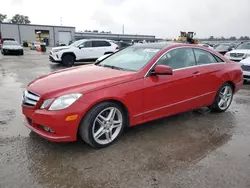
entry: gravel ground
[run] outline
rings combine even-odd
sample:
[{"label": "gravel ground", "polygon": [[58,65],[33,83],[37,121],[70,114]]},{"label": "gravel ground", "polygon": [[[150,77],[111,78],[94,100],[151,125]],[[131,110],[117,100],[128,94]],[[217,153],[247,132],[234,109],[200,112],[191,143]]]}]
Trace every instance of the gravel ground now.
[{"label": "gravel ground", "polygon": [[51,64],[48,60],[48,53],[43,54],[26,50],[24,56],[0,56],[0,188],[16,188],[20,187],[29,188],[37,187],[46,188],[79,188],[107,188],[111,187],[118,188],[164,188],[168,187],[185,188],[213,188],[217,187],[234,188],[250,188],[250,180],[250,84],[246,85],[236,94],[229,110],[221,114],[211,113],[205,109],[185,113],[151,122],[127,129],[118,142],[107,148],[99,150],[93,149],[80,140],[73,143],[51,143],[30,132],[22,123],[23,119],[20,106],[22,91],[29,82],[40,75],[64,68],[57,64]]}]

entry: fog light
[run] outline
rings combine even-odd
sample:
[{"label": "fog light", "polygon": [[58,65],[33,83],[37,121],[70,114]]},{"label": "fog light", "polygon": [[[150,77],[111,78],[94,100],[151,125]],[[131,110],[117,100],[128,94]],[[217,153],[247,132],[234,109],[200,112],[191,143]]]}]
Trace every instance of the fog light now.
[{"label": "fog light", "polygon": [[45,126],[43,127],[45,131],[50,132],[50,128]]},{"label": "fog light", "polygon": [[50,132],[52,133],[56,133],[55,132],[54,130],[50,128]]}]

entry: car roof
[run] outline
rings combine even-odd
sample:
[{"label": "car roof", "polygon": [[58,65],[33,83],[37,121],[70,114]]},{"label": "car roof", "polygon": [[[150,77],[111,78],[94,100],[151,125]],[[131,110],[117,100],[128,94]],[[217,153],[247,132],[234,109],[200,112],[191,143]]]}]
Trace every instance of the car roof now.
[{"label": "car roof", "polygon": [[141,44],[141,43],[138,44],[134,44],[133,47],[142,48],[150,48],[165,49],[172,46],[175,47],[179,47],[184,46],[182,47],[189,46],[193,46],[193,44],[182,43],[174,42],[158,42],[154,43],[145,43]]}]

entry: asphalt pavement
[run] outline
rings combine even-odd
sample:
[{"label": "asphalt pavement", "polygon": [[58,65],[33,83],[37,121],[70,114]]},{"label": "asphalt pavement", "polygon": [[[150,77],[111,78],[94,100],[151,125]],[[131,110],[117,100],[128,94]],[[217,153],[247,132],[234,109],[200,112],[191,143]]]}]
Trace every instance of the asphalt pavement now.
[{"label": "asphalt pavement", "polygon": [[81,140],[73,143],[53,143],[45,140],[32,132],[23,125],[23,116],[21,110],[21,101],[22,93],[28,83],[34,78],[66,67],[50,63],[48,59],[48,53],[42,53],[26,50],[24,56],[0,56],[0,188],[7,188],[100,188],[170,188],[250,188],[250,84],[246,84],[234,97],[231,107],[224,113],[218,114],[210,112],[205,108],[158,120],[127,129],[116,143],[107,148],[97,150],[90,147]]}]

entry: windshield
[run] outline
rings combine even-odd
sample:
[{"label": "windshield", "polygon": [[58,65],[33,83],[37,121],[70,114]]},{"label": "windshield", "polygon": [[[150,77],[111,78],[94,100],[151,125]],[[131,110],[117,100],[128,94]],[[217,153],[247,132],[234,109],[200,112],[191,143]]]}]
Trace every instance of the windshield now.
[{"label": "windshield", "polygon": [[82,43],[85,41],[79,40],[74,42],[69,46],[77,47]]},{"label": "windshield", "polygon": [[228,49],[230,46],[230,44],[221,44],[219,45],[214,49],[219,50],[228,50]]},{"label": "windshield", "polygon": [[98,65],[103,66],[107,66],[111,67],[112,66],[121,69],[131,71],[138,71],[146,65],[157,53],[160,49],[152,48],[151,48],[130,47],[120,51],[104,60]]},{"label": "windshield", "polygon": [[243,43],[239,45],[236,49],[250,49],[250,43]]},{"label": "windshield", "polygon": [[2,44],[7,45],[18,45],[20,44],[16,41],[4,41],[4,43]]}]

